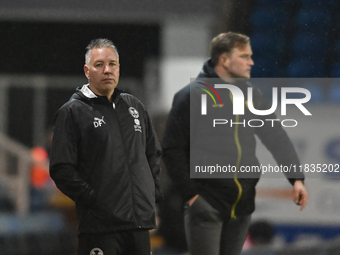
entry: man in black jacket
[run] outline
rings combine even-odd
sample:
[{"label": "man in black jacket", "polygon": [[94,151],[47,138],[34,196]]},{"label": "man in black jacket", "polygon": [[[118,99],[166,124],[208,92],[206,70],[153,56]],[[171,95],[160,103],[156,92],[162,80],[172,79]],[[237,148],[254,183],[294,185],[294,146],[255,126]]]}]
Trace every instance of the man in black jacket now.
[{"label": "man in black jacket", "polygon": [[98,254],[105,255],[131,254],[150,255],[150,242],[149,229],[155,228],[155,202],[161,198],[159,182],[161,149],[152,124],[146,110],[140,101],[131,95],[123,93],[116,89],[119,79],[119,57],[115,46],[108,39],[95,39],[88,45],[85,60],[84,70],[89,83],[77,89],[69,101],[59,109],[56,115],[50,165],[50,173],[58,188],[65,194],[75,201],[78,221],[78,255]]},{"label": "man in black jacket", "polygon": [[[243,166],[260,166],[259,162],[255,154],[255,136],[256,134],[272,154],[279,165],[299,165],[299,160],[292,144],[286,133],[280,125],[273,125],[266,123],[262,128],[255,128],[241,125],[253,117],[246,102],[244,115],[233,115],[233,96],[226,90],[221,92],[224,96],[223,107],[217,107],[213,108],[214,113],[223,111],[223,118],[235,122],[233,126],[216,127],[213,132],[206,132],[212,125],[211,116],[195,116],[195,111],[190,111],[190,106],[195,110],[200,109],[200,105],[192,107],[196,101],[190,101],[192,94],[201,93],[196,87],[203,83],[208,87],[211,80],[216,84],[234,83],[246,96],[247,88],[251,85],[244,81],[250,77],[251,68],[254,64],[251,57],[252,53],[249,37],[241,34],[229,32],[218,35],[211,41],[211,57],[204,65],[197,79],[174,95],[173,105],[168,118],[163,143],[163,158],[169,174],[176,188],[181,192],[183,200],[187,202],[187,207],[185,213],[185,229],[188,246],[192,255],[240,255],[250,222],[250,216],[255,208],[255,187],[259,179],[260,173],[251,175],[236,173]],[[204,163],[216,160],[233,167],[237,170],[226,178],[190,178],[190,160]],[[301,205],[301,210],[305,207],[307,200],[307,193],[303,183],[304,179],[303,172],[285,175],[293,186],[295,203]],[[253,102],[255,109],[264,110],[271,107],[257,88],[253,88]],[[268,116],[257,116],[256,119],[277,119],[274,113]],[[213,147],[208,145],[213,141],[218,141]],[[210,84],[210,88],[215,85]]]}]

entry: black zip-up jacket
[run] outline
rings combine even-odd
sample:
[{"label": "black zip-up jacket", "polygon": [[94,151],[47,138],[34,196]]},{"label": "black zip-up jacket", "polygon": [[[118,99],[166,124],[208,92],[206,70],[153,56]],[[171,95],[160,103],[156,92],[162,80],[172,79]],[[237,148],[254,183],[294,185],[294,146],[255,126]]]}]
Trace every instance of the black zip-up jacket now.
[{"label": "black zip-up jacket", "polygon": [[[212,108],[215,112],[223,110],[223,118],[233,122],[246,123],[250,119],[262,119],[266,125],[262,127],[251,127],[247,125],[237,124],[232,126],[218,125],[213,132],[205,132],[206,130],[211,131],[213,117],[209,114],[203,117],[196,118],[190,110],[190,86],[196,87],[201,82],[209,83],[209,78],[214,78],[215,84],[227,84],[215,72],[213,66],[207,61],[196,80],[176,93],[174,97],[172,108],[169,114],[162,144],[163,150],[163,159],[169,175],[182,195],[183,200],[187,201],[197,194],[205,198],[210,204],[221,212],[227,218],[242,215],[250,215],[255,209],[255,188],[261,173],[252,173],[251,177],[246,173],[231,174],[228,178],[204,178],[190,179],[190,147],[197,159],[202,161],[203,166],[206,160],[213,163],[215,159],[222,159],[224,165],[229,165],[237,167],[244,166],[260,166],[259,162],[255,154],[256,144],[255,134],[259,137],[261,141],[272,154],[278,164],[284,166],[299,165],[299,160],[292,143],[280,124],[276,123],[273,128],[271,123],[264,119],[277,119],[275,114],[264,116],[256,116],[250,112],[245,102],[245,115],[233,115],[232,97],[227,94],[223,98],[223,108]],[[255,109],[262,110],[269,109],[271,105],[262,95],[259,90],[253,87],[253,101]],[[285,174],[292,185],[297,180],[304,180],[304,175],[300,173]],[[246,82],[241,82],[237,84],[247,99],[247,88],[251,85]],[[218,141],[217,146],[209,146],[210,141]],[[200,109],[200,105],[192,106],[196,103],[192,101],[191,108]],[[219,90],[219,94],[224,93],[229,93],[229,90]],[[190,128],[190,117],[195,126]],[[198,89],[194,90],[197,94],[203,92]],[[212,147],[217,150],[207,152]],[[209,160],[206,155],[213,156]],[[190,131],[191,135],[192,140],[190,144]],[[199,139],[199,144],[194,142]]]},{"label": "black zip-up jacket", "polygon": [[59,189],[70,198],[75,201],[78,220],[78,233],[105,233],[122,230],[128,230],[140,228],[150,229],[155,228],[155,201],[161,199],[161,194],[159,182],[161,149],[153,127],[145,108],[140,101],[131,95],[124,93],[120,93],[116,88],[112,97],[114,103],[110,103],[106,97],[96,95],[89,89],[87,84],[80,89],[79,87],[69,101],[59,109],[56,115],[52,148],[50,162],[50,174]]}]

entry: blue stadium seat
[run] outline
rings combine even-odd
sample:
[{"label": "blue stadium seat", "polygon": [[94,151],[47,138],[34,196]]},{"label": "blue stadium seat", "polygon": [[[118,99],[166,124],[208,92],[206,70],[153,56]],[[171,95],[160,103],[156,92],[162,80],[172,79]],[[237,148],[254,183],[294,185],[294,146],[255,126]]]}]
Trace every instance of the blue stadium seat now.
[{"label": "blue stadium seat", "polygon": [[301,58],[299,59],[297,58],[292,60],[287,69],[287,77],[298,77],[300,78],[305,77],[303,78],[312,77],[326,77],[326,70],[323,63],[319,61],[314,61],[306,59]]},{"label": "blue stadium seat", "polygon": [[259,33],[253,33],[250,37],[251,42],[251,46],[253,49],[257,49],[263,51],[275,52],[284,50],[283,49],[285,44],[285,39],[283,35],[284,34],[279,33],[263,32]]},{"label": "blue stadium seat", "polygon": [[0,214],[0,242],[1,254],[47,254],[51,255],[62,254],[75,254],[74,249],[74,245],[72,236],[74,236],[73,229],[66,223],[63,215],[57,212],[43,212],[41,213],[34,213],[23,217],[12,214],[4,213],[6,214]]},{"label": "blue stadium seat", "polygon": [[253,51],[255,55],[260,54],[261,54],[261,56],[265,55],[269,55],[273,58],[279,57],[278,56],[278,54],[281,53],[284,49],[284,39],[285,39],[282,34],[276,33],[268,33],[262,32],[264,33],[256,33],[251,36],[251,46]]},{"label": "blue stadium seat", "polygon": [[251,22],[253,26],[253,31],[256,32],[261,32],[265,30],[267,31],[269,30],[275,32],[280,32],[285,26],[288,21],[288,18],[286,14],[281,10],[277,10],[270,8],[260,8],[256,9],[251,18]]},{"label": "blue stadium seat", "polygon": [[309,34],[302,33],[300,34],[299,34],[293,39],[292,44],[292,49],[294,56],[294,57],[301,58],[306,58],[314,60],[319,60],[325,57],[326,54],[328,50],[329,43],[327,39],[328,38],[321,37],[314,35],[313,36]]},{"label": "blue stadium seat", "polygon": [[301,9],[297,15],[296,20],[296,24],[299,31],[304,31],[304,32],[308,31],[319,32],[325,32],[331,28],[332,24],[331,16],[331,12],[327,10],[319,9]]},{"label": "blue stadium seat", "polygon": [[251,72],[252,77],[279,77],[281,76],[279,72],[280,72],[280,66],[274,59],[270,58],[259,57],[255,57],[253,58],[254,62],[254,65]]},{"label": "blue stadium seat", "polygon": [[332,71],[332,75],[331,76],[335,78],[340,78],[340,62],[337,62],[333,67]]},{"label": "blue stadium seat", "polygon": [[[317,0],[301,0],[302,6],[302,8],[309,9],[327,10],[333,5],[332,2],[333,0],[324,0],[325,1]],[[338,1],[336,0],[334,0],[334,1]]]}]

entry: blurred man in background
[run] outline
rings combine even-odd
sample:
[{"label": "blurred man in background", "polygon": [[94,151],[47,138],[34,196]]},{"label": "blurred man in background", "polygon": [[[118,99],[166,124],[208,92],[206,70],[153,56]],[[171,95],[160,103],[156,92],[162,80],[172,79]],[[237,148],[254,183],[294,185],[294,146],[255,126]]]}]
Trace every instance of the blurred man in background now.
[{"label": "blurred man in background", "polygon": [[[190,84],[174,95],[173,104],[167,122],[163,143],[164,161],[169,174],[174,184],[181,194],[184,201],[187,201],[185,215],[185,231],[189,250],[192,255],[239,255],[246,238],[252,214],[255,208],[255,188],[260,175],[251,178],[243,177],[208,179],[190,179],[190,149],[190,119]],[[255,154],[255,136],[256,134],[273,155],[279,165],[300,165],[299,160],[292,144],[286,133],[280,125],[271,126],[265,125],[260,128],[253,128],[236,124],[232,127],[224,128],[222,134],[201,134],[200,139],[208,143],[214,139],[219,139],[227,148],[227,153],[222,156],[226,163],[237,167],[244,166],[260,166]],[[249,37],[238,33],[228,32],[216,36],[211,43],[210,59],[204,63],[203,67],[197,79],[204,79],[208,83],[210,78],[219,80],[218,84],[232,83],[237,85],[246,96],[249,85],[244,79],[249,79],[252,66],[254,65]],[[303,183],[305,176],[301,173],[287,177],[293,186],[295,203],[301,206],[301,211],[307,204],[307,193]],[[236,123],[240,123],[248,117],[250,113],[243,115],[232,115],[232,97],[227,96],[227,101],[223,103],[224,109],[230,109],[224,119],[233,119]],[[267,109],[271,106],[258,90],[254,87],[253,100],[256,109]],[[277,119],[274,113],[268,116],[256,116],[261,119]],[[204,154],[200,155],[202,159],[208,156]],[[195,123],[199,127],[204,123]],[[240,83],[238,78],[243,78]]]},{"label": "blurred man in background", "polygon": [[69,101],[59,109],[56,115],[50,165],[50,173],[58,188],[65,194],[75,201],[78,221],[78,255],[101,254],[117,255],[121,254],[132,255],[150,255],[150,241],[149,230],[156,227],[155,216],[155,201],[161,199],[161,194],[159,182],[161,149],[152,124],[145,107],[133,96],[119,91],[116,87],[118,83],[120,66],[118,52],[112,42],[106,39],[98,39],[92,41],[87,47],[84,70],[89,83],[78,88]]}]

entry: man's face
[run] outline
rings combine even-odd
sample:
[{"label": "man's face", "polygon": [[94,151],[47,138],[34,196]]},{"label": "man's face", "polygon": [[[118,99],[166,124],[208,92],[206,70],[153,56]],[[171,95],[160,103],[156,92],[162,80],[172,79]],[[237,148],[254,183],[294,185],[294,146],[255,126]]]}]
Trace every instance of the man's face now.
[{"label": "man's face", "polygon": [[89,63],[84,66],[84,70],[85,74],[89,81],[89,85],[91,90],[95,93],[99,95],[106,96],[110,99],[113,92],[118,83],[119,79],[119,69],[120,69],[118,57],[116,52],[111,48],[95,48],[91,50],[91,58]]},{"label": "man's face", "polygon": [[227,75],[230,78],[250,78],[251,67],[255,64],[254,63],[251,57],[252,56],[252,52],[251,48],[249,44],[247,44],[243,47],[238,47],[233,49],[230,54],[226,56],[226,61],[222,64],[225,68]]}]

